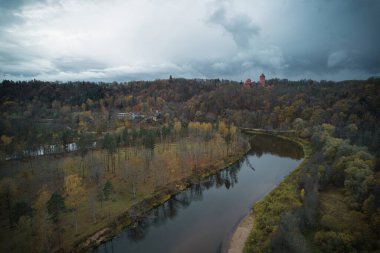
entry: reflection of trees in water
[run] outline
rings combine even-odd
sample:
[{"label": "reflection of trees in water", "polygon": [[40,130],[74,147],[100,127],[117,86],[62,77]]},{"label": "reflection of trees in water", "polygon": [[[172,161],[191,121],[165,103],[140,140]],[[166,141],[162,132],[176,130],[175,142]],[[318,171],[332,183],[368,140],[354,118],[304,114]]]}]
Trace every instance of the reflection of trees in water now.
[{"label": "reflection of trees in water", "polygon": [[209,189],[213,187],[214,185],[214,181],[212,180],[208,180],[204,182],[202,182],[202,187],[206,188],[204,189]]},{"label": "reflection of trees in water", "polygon": [[151,225],[158,226],[164,224],[168,219],[172,219],[176,217],[178,213],[179,208],[188,206],[190,203],[187,194],[181,194],[181,196],[175,196],[171,199],[163,204],[153,209],[146,217],[139,220],[133,224],[129,226],[126,232],[128,238],[133,241],[139,241],[145,238],[148,232]]},{"label": "reflection of trees in water", "polygon": [[174,196],[175,201],[177,201],[181,206],[181,207],[185,208],[189,206],[191,202],[191,198],[189,198],[189,196],[187,192],[188,191],[184,191],[184,192],[177,194],[179,195]]},{"label": "reflection of trees in water", "polygon": [[223,184],[224,186],[224,181],[222,177],[222,173],[217,173],[216,176],[215,180],[216,186],[216,188],[220,188]]},{"label": "reflection of trees in water", "polygon": [[178,205],[179,203],[175,201],[175,196],[174,199],[171,200],[167,202],[168,208],[167,217],[171,219],[175,217],[178,213],[177,208],[178,210]]},{"label": "reflection of trees in water", "polygon": [[[165,223],[169,219],[173,219],[179,214],[179,209],[189,207],[192,201],[202,200],[203,192],[213,187],[224,187],[227,189],[232,189],[237,182],[238,184],[238,174],[242,167],[242,163],[244,163],[253,170],[255,170],[253,166],[249,161],[247,156],[235,163],[227,169],[219,172],[203,181],[199,183],[195,183],[185,190],[175,195],[168,201],[150,211],[147,217],[140,219],[136,222],[128,227],[125,234],[129,240],[137,242],[138,241],[143,240],[149,231],[150,226],[158,226]],[[293,143],[275,137],[269,136],[256,135],[251,137],[252,154],[259,156],[265,153],[268,153],[282,157],[289,157],[295,159],[301,159],[303,155],[302,149]],[[113,251],[112,245],[112,241],[110,241],[104,245],[105,252]],[[136,212],[130,212],[132,213],[138,213],[137,209]]]},{"label": "reflection of trees in water", "polygon": [[278,137],[266,135],[250,135],[249,137],[252,150],[251,149],[251,154],[255,155],[259,157],[266,153],[283,157],[289,157],[293,159],[298,159],[298,160],[303,158],[303,152],[301,147],[292,142],[278,138]]},{"label": "reflection of trees in water", "polygon": [[[111,239],[111,240],[104,244],[103,244],[102,248],[104,249],[102,252],[107,253],[109,252],[112,253],[114,252],[113,243],[113,239]],[[101,252],[101,250],[101,248],[98,248],[94,251],[97,252]]]},{"label": "reflection of trees in water", "polygon": [[237,175],[240,170],[242,162],[244,161],[244,158],[243,158],[229,167],[228,169],[221,171],[214,175],[210,177],[207,183],[210,184],[212,183],[217,188],[224,186],[227,190],[228,189],[232,187],[238,182],[238,178]]},{"label": "reflection of trees in water", "polygon": [[203,194],[203,189],[202,184],[198,183],[196,184],[195,184],[190,188],[191,190],[191,199],[194,200],[202,200]]},{"label": "reflection of trees in water", "polygon": [[[244,161],[244,157],[243,159],[231,166],[227,169],[219,172],[202,182],[193,184],[187,189],[177,194],[163,204],[153,209],[146,217],[139,220],[126,229],[126,235],[129,240],[137,242],[138,241],[143,240],[149,231],[150,226],[158,226],[165,223],[169,219],[173,219],[179,214],[179,209],[188,207],[191,203],[193,201],[201,200],[203,196],[203,192],[213,187],[219,187],[224,186],[228,189],[232,188],[238,181],[238,174],[241,168],[241,165]],[[112,241],[111,241],[106,244],[112,244]],[[107,247],[105,244],[105,250]]]},{"label": "reflection of trees in water", "polygon": [[145,218],[141,220],[132,225],[126,230],[128,238],[133,241],[139,241],[144,239],[148,232],[151,222],[146,218]]},{"label": "reflection of trees in water", "polygon": [[245,156],[244,161],[247,166],[254,171],[255,171],[255,169],[251,163],[248,158],[248,156]]},{"label": "reflection of trees in water", "polygon": [[[232,166],[231,167],[228,171],[229,172],[229,176],[232,188],[237,182],[238,184],[238,176],[237,176],[241,168],[241,166],[243,162],[243,160],[240,160]],[[244,157],[243,159],[245,159]]]},{"label": "reflection of trees in water", "polygon": [[157,226],[161,225],[161,224],[166,222],[167,212],[165,207],[166,203],[164,204],[159,206],[155,208],[151,211],[151,215],[148,216],[148,220],[149,218],[155,226]]}]

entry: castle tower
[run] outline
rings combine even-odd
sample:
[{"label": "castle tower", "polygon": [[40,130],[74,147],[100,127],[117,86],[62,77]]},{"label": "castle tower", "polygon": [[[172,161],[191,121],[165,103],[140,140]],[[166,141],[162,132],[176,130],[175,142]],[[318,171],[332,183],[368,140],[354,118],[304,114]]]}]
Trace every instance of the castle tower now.
[{"label": "castle tower", "polygon": [[260,85],[264,86],[265,84],[265,75],[262,73],[259,78],[259,81]]}]

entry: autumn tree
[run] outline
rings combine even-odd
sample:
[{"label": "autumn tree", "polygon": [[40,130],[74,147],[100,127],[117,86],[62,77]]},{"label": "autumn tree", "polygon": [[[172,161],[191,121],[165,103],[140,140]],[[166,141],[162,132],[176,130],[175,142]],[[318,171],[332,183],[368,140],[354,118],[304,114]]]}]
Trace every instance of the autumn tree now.
[{"label": "autumn tree", "polygon": [[177,139],[181,131],[182,126],[181,122],[176,120],[175,122],[174,120],[174,128],[175,138]]},{"label": "autumn tree", "polygon": [[37,195],[36,199],[31,207],[35,210],[32,221],[32,225],[34,232],[36,240],[36,248],[37,252],[48,252],[51,248],[53,244],[52,237],[54,228],[51,219],[49,219],[49,213],[47,207],[47,203],[51,197],[51,193],[46,189],[46,186],[43,186],[39,191]]},{"label": "autumn tree", "polygon": [[74,215],[74,218],[75,230],[77,233],[78,227],[78,211],[77,213],[80,204],[85,194],[85,190],[82,184],[82,181],[80,177],[76,174],[71,174],[73,175],[66,176],[64,179],[64,186],[65,194],[67,195],[66,200],[67,207],[70,208]]}]

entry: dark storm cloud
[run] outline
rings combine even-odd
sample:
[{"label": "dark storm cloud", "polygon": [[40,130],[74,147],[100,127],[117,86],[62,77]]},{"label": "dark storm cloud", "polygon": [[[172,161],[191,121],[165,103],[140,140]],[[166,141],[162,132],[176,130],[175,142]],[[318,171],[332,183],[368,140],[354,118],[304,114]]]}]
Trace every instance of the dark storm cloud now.
[{"label": "dark storm cloud", "polygon": [[247,48],[249,45],[250,39],[259,34],[260,29],[258,25],[254,24],[249,17],[250,16],[240,14],[232,16],[233,17],[228,17],[226,11],[224,7],[219,7],[210,17],[208,22],[214,23],[223,27],[225,31],[229,33],[233,38],[237,46],[243,48]]},{"label": "dark storm cloud", "polygon": [[16,15],[20,8],[29,4],[44,3],[47,1],[45,0],[1,0],[0,3],[0,27],[17,22],[21,22],[22,21],[19,16]]},{"label": "dark storm cloud", "polygon": [[[249,77],[255,80],[262,71],[270,78],[274,77],[294,79],[308,78],[317,79],[361,79],[380,74],[380,36],[378,25],[380,21],[380,1],[374,0],[268,0],[264,1],[210,0],[195,0],[190,3],[186,0],[153,2],[149,0],[110,0],[84,1],[62,0],[56,1],[12,0],[0,2],[0,75],[4,78],[18,79],[35,78],[54,80],[65,80],[80,79],[109,81],[118,80],[166,78],[171,75],[193,78],[220,78],[242,80]],[[186,9],[186,15],[181,14]]]},{"label": "dark storm cloud", "polygon": [[295,5],[295,11],[300,10],[304,12],[299,12],[300,20],[306,21],[306,26],[299,26],[299,34],[294,34],[294,39],[289,39],[291,45],[286,48],[284,45],[284,56],[289,62],[289,68],[288,72],[293,76],[297,73],[302,74],[302,70],[309,73],[314,73],[313,77],[319,74],[323,78],[332,76],[339,79],[353,78],[356,76],[339,76],[339,73],[345,74],[349,73],[363,75],[357,78],[373,75],[380,73],[380,46],[380,34],[378,30],[377,24],[380,24],[380,17],[378,14],[380,10],[380,1],[354,1],[332,0],[330,1],[312,1],[308,2],[307,6],[301,9],[302,5]]},{"label": "dark storm cloud", "polygon": [[47,2],[44,0],[4,0],[0,2],[0,8],[4,9],[8,9],[12,10],[17,9],[22,6],[33,3],[38,2]]}]

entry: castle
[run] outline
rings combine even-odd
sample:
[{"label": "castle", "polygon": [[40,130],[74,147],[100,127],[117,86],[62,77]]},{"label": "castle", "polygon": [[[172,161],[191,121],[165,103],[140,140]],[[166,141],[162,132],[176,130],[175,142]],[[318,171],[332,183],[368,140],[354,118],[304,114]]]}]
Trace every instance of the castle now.
[{"label": "castle", "polygon": [[256,86],[254,85],[266,86],[265,74],[264,76],[263,72],[259,77],[259,80],[257,84],[254,83],[250,78],[246,79],[246,81],[244,83],[244,87],[249,88]]}]

